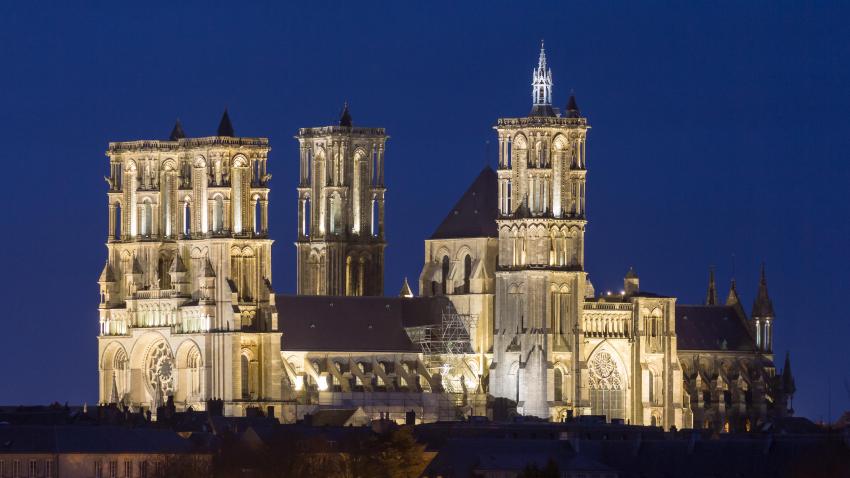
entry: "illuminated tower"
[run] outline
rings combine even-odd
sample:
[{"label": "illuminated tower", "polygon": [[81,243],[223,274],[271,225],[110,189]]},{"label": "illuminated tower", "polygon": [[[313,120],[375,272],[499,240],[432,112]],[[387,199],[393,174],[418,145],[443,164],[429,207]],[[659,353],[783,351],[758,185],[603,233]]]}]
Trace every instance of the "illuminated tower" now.
[{"label": "illuminated tower", "polygon": [[773,350],[773,323],[775,315],[772,302],[768,294],[765,267],[762,263],[759,287],[756,298],[753,305],[751,316],[752,326],[756,341],[756,345],[759,351],[772,356]]},{"label": "illuminated tower", "polygon": [[280,342],[271,286],[271,245],[267,225],[270,175],[265,171],[269,149],[268,139],[237,137],[226,111],[214,136],[189,138],[178,121],[168,140],[144,140],[110,143],[106,154],[109,158],[108,193],[109,226],[106,263],[98,281],[101,291],[99,348],[100,402],[119,401],[135,409],[153,410],[171,395],[178,407],[204,408],[208,398],[222,398],[227,413],[239,415],[246,405],[280,400]]},{"label": "illuminated tower", "polygon": [[549,402],[562,400],[553,396],[553,353],[571,353],[577,346],[576,330],[580,304],[585,295],[586,277],[584,270],[585,192],[586,167],[585,146],[588,123],[579,113],[574,97],[570,97],[567,117],[561,117],[552,106],[552,75],[546,64],[545,52],[541,46],[538,66],[533,72],[532,92],[534,105],[528,118],[500,118],[496,125],[499,141],[498,195],[499,199],[499,249],[496,273],[496,314],[494,332],[494,361],[491,367],[491,394],[517,401],[520,414],[549,417]]},{"label": "illuminated tower", "polygon": [[387,137],[383,128],[353,127],[347,103],[337,126],[302,128],[297,136],[300,146],[300,179],[298,188],[297,293],[304,295],[345,295],[374,296],[383,294],[384,249],[386,245],[384,235],[384,148]]}]

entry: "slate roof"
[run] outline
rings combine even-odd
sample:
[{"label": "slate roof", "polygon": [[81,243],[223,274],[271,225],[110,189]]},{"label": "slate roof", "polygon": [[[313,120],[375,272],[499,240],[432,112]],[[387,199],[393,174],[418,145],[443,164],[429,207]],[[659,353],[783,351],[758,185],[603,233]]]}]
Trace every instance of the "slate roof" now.
[{"label": "slate roof", "polygon": [[486,166],[477,177],[434,232],[429,239],[441,239],[483,237],[498,237],[498,231],[496,223],[498,212],[497,174],[490,166]]},{"label": "slate roof", "polygon": [[755,347],[749,331],[734,307],[729,306],[676,305],[676,328],[679,350],[718,350],[741,351],[754,351]]},{"label": "slate roof", "polygon": [[375,352],[418,352],[419,348],[410,341],[404,328],[438,324],[444,307],[450,307],[450,301],[444,297],[418,297],[414,298],[386,297],[289,296],[278,295],[276,300],[279,322],[279,329],[282,333],[281,349],[288,351],[326,351],[341,352],[352,351]]},{"label": "slate roof", "polygon": [[0,429],[0,453],[158,453],[178,453],[203,452],[195,448],[194,442],[183,438],[173,431],[149,428],[134,428],[99,426],[58,426],[54,427],[36,426],[18,426],[2,425]]}]

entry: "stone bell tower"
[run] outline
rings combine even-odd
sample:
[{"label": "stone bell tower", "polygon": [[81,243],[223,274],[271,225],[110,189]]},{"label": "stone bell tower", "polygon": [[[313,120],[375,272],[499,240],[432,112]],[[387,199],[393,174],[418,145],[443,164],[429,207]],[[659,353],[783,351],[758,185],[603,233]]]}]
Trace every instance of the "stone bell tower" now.
[{"label": "stone bell tower", "polygon": [[312,128],[302,128],[296,137],[300,145],[300,179],[298,189],[297,292],[302,295],[375,296],[383,294],[384,252],[385,244],[384,229],[384,148],[387,137],[383,128],[354,127],[347,103],[337,125]]},{"label": "stone bell tower", "polygon": [[280,398],[280,339],[271,281],[271,246],[267,225],[270,175],[266,169],[270,147],[267,138],[237,137],[226,110],[214,136],[187,137],[178,121],[167,140],[143,140],[108,143],[109,173],[107,177],[108,223],[106,263],[100,276],[99,339],[100,402],[119,402],[134,409],[153,411],[171,396],[179,408],[203,409],[210,398],[223,399],[226,414],[241,415],[247,405],[273,406]]},{"label": "stone bell tower", "polygon": [[550,417],[549,404],[562,399],[552,395],[554,353],[569,354],[577,348],[576,330],[580,305],[585,295],[586,274],[584,270],[585,194],[586,163],[585,146],[588,124],[580,114],[574,97],[570,97],[565,116],[552,106],[552,75],[547,66],[545,51],[541,45],[538,67],[533,72],[532,95],[534,104],[528,117],[499,119],[495,127],[499,140],[498,194],[499,200],[498,234],[499,248],[496,276],[496,313],[494,329],[494,359],[491,368],[491,395],[516,401],[520,414]]}]

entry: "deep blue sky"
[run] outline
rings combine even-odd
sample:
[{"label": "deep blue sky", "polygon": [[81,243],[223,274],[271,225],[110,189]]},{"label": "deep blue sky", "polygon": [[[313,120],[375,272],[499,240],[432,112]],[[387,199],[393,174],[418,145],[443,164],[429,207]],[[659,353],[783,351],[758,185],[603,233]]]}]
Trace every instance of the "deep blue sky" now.
[{"label": "deep blue sky", "polygon": [[296,212],[297,128],[334,122],[344,100],[350,100],[355,125],[387,127],[387,293],[396,294],[403,277],[418,278],[424,242],[488,159],[484,141],[496,139],[491,127],[499,116],[523,116],[530,108],[530,75],[543,37],[555,79],[554,101],[563,108],[571,88],[593,127],[589,140],[587,266],[597,290],[618,289],[630,264],[640,273],[642,289],[675,295],[685,304],[703,301],[708,265],[716,264],[724,297],[734,261],[739,288],[749,311],[757,284],[759,263],[766,260],[771,295],[775,303],[778,361],[790,348],[798,387],[796,411],[814,419],[826,418],[830,383],[833,417],[850,408],[847,297],[850,281],[848,185],[850,181],[850,33],[848,4],[792,5],[734,2],[648,4],[504,3],[431,2],[250,4],[176,3],[137,9],[108,2],[88,8],[53,8],[36,1],[4,6],[0,18],[0,133],[4,143],[2,266],[3,313],[0,334],[0,403],[96,402],[97,278],[105,258],[107,141],[166,138],[177,116],[189,135],[212,136],[224,106],[229,107],[237,135],[271,138],[271,232],[274,238],[274,286],[280,292],[294,292]]}]

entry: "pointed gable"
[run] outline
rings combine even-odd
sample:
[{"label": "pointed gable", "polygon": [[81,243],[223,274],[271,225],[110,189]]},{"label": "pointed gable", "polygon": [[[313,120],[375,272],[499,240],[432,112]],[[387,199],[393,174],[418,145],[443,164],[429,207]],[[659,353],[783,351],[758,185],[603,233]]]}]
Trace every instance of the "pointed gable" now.
[{"label": "pointed gable", "polygon": [[496,219],[498,214],[497,181],[497,174],[490,166],[486,166],[437,228],[429,239],[469,238],[474,237],[498,237]]}]

